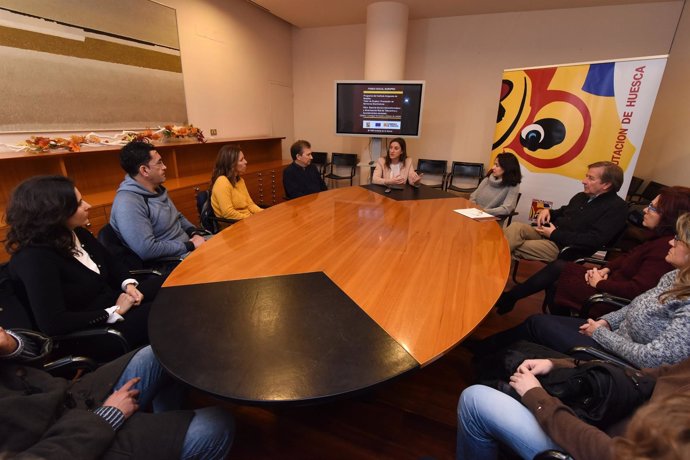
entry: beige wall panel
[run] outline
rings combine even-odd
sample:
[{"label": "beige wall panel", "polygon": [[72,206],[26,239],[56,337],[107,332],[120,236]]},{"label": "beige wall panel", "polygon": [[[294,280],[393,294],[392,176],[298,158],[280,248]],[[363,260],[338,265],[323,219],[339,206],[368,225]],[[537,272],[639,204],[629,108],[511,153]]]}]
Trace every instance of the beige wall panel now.
[{"label": "beige wall panel", "polygon": [[[406,79],[427,80],[421,138],[408,141],[408,152],[415,159],[420,157],[453,160],[488,162],[495,125],[501,76],[504,69],[588,61],[607,60],[664,54],[668,52],[683,2],[669,2],[605,7],[468,16],[410,21],[407,51]],[[315,150],[338,151],[349,147],[353,151],[366,151],[367,139],[334,136],[333,115],[333,79],[361,79],[363,75],[365,26],[295,29],[294,43],[295,135],[313,140]]]}]

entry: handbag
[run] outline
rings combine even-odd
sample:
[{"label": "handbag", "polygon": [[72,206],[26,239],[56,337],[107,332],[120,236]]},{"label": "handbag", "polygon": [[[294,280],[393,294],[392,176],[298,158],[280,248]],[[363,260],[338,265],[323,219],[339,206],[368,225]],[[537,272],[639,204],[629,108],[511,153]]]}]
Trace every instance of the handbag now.
[{"label": "handbag", "polygon": [[627,369],[605,361],[595,360],[580,363],[574,368],[554,368],[549,374],[538,377],[544,389],[572,409],[575,414],[584,421],[600,428],[605,429],[615,423],[631,414],[635,409],[647,401],[651,396],[656,382],[655,378],[646,375],[638,371]]}]

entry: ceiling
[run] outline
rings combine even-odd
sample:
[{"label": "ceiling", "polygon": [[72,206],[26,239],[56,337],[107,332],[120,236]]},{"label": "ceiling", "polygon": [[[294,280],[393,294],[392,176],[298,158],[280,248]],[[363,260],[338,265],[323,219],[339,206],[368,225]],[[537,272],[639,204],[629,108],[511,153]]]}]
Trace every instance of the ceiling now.
[{"label": "ceiling", "polygon": [[[409,19],[416,19],[511,12],[615,5],[641,3],[661,3],[669,0],[396,0],[409,6]],[[332,26],[354,24],[365,24],[367,6],[381,0],[246,0],[268,11],[274,15],[300,28]]]}]

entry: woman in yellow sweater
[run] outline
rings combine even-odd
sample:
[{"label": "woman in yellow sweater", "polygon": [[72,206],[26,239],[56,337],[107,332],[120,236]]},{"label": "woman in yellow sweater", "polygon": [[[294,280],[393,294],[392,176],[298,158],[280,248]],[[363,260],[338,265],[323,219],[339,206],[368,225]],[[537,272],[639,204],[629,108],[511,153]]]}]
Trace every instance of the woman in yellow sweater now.
[{"label": "woman in yellow sweater", "polygon": [[224,145],[219,151],[213,171],[211,185],[212,189],[211,196],[211,205],[216,216],[228,219],[240,220],[262,211],[262,209],[254,203],[250,196],[245,183],[241,176],[246,171],[247,163],[243,153],[238,145]]}]

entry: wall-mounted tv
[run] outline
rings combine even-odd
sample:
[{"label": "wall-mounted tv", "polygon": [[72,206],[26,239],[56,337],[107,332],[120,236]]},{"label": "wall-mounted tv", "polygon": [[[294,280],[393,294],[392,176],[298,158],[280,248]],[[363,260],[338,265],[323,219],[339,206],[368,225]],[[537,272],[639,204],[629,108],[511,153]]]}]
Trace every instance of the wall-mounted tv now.
[{"label": "wall-mounted tv", "polygon": [[336,135],[343,135],[373,137],[389,137],[393,136],[414,137],[420,136],[424,88],[424,81],[336,81]]}]

